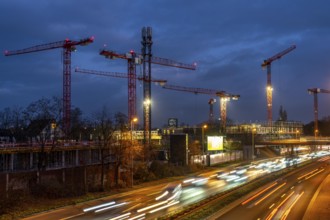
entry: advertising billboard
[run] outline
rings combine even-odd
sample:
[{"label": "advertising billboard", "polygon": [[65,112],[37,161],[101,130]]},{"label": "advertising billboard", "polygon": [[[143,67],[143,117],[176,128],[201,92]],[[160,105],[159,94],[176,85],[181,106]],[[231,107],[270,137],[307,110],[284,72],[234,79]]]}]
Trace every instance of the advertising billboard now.
[{"label": "advertising billboard", "polygon": [[207,150],[210,151],[214,151],[223,150],[223,136],[207,136]]}]

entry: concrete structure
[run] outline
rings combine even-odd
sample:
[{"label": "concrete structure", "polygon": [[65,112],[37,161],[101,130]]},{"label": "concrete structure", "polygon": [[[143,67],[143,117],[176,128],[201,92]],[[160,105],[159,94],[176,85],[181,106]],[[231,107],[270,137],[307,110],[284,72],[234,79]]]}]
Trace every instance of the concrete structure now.
[{"label": "concrete structure", "polygon": [[253,129],[255,129],[255,134],[259,134],[264,136],[265,140],[267,137],[268,139],[277,138],[281,139],[294,138],[298,138],[303,132],[303,124],[302,122],[290,121],[274,121],[271,126],[266,122],[254,123],[239,124],[235,125],[227,126],[226,130],[226,134],[241,134],[252,133]]}]

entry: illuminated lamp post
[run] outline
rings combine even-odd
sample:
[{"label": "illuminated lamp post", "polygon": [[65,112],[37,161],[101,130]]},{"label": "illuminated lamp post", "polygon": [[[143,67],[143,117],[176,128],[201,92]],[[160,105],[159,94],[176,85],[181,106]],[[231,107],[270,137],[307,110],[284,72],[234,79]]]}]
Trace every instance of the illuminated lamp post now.
[{"label": "illuminated lamp post", "polygon": [[131,121],[131,140],[133,143],[133,137],[134,123],[136,123],[138,120],[138,118],[134,117]]},{"label": "illuminated lamp post", "polygon": [[131,157],[131,187],[133,187],[134,178],[134,174],[133,159],[133,150],[134,152],[133,145],[133,138],[134,122],[135,124],[138,120],[138,118],[134,117],[131,121],[131,153],[130,151]]},{"label": "illuminated lamp post", "polygon": [[[315,129],[314,132],[314,139],[316,142],[316,138],[317,140],[319,130],[317,129]],[[316,144],[314,151],[317,151],[318,147]]]},{"label": "illuminated lamp post", "polygon": [[[300,134],[300,131],[298,129],[296,130],[296,139],[300,139],[299,133]],[[299,138],[298,137],[299,137]]]},{"label": "illuminated lamp post", "polygon": [[203,157],[203,166],[205,162],[204,159],[205,153],[204,138],[204,131],[207,127],[206,123],[205,125],[202,126],[202,143]]},{"label": "illuminated lamp post", "polygon": [[251,130],[252,132],[252,160],[254,160],[255,146],[255,142],[254,137],[256,132],[256,128],[253,126]]}]

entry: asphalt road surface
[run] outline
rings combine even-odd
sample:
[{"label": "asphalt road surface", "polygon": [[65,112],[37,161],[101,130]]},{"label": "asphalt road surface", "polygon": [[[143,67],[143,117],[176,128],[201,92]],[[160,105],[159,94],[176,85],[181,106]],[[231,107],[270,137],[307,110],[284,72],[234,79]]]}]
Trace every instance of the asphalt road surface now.
[{"label": "asphalt road surface", "polygon": [[[165,215],[173,211],[197,202],[219,192],[225,191],[265,174],[308,159],[307,157],[296,161],[281,159],[259,162],[246,167],[221,169],[221,176],[220,172],[204,173],[203,176],[193,177],[196,183],[192,182],[186,183],[182,181],[178,181],[167,184],[161,184],[138,189],[96,200],[52,211],[42,213],[25,219],[28,220],[55,220],[100,219],[154,219]],[[298,173],[285,178],[279,181],[252,200],[243,205],[239,205],[229,212],[219,218],[220,219],[252,219],[265,219],[269,216],[276,218],[278,216],[289,215],[290,219],[302,219],[303,211],[298,211],[305,209],[323,177],[329,172],[329,168],[325,166],[325,162],[316,162],[308,166]],[[165,195],[166,189],[169,185],[174,186],[182,185],[178,194],[169,194]],[[262,199],[266,194],[275,191],[266,198]],[[309,174],[299,179],[303,174]],[[273,210],[277,211],[272,214]]]},{"label": "asphalt road surface", "polygon": [[309,204],[320,183],[325,179],[330,172],[329,159],[329,156],[327,160],[321,160],[308,165],[298,172],[294,174],[285,177],[278,181],[267,184],[248,196],[240,203],[229,211],[216,219],[222,220],[243,219],[247,220],[270,219],[302,219]]}]

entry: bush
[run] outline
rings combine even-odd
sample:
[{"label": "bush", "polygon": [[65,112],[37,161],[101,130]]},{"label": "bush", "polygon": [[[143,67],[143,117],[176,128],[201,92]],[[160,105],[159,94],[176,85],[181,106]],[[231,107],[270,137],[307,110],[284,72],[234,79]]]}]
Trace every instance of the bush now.
[{"label": "bush", "polygon": [[22,192],[18,190],[9,190],[7,193],[7,195],[1,195],[0,198],[0,216],[6,214],[10,213],[11,210],[16,208],[14,207],[21,202],[22,201],[23,201],[24,196],[24,192]]},{"label": "bush", "polygon": [[147,167],[143,164],[138,164],[135,166],[134,179],[135,183],[144,182],[148,179],[149,172]]}]

